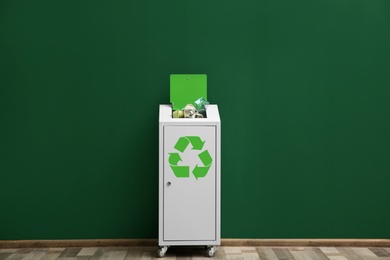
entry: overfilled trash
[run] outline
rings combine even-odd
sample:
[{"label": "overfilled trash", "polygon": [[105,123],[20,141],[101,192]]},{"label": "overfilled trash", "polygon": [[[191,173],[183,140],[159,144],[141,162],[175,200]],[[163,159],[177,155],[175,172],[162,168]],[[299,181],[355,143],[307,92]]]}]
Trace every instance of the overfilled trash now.
[{"label": "overfilled trash", "polygon": [[202,97],[198,98],[193,104],[188,104],[182,109],[173,111],[172,117],[175,118],[206,118],[206,106],[210,104],[207,100]]}]

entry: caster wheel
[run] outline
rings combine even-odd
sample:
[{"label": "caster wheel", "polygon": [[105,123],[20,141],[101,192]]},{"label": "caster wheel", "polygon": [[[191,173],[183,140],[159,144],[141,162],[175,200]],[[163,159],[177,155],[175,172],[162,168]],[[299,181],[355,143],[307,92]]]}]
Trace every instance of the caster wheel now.
[{"label": "caster wheel", "polygon": [[209,257],[214,257],[215,253],[216,250],[214,246],[209,246],[207,250],[207,253]]},{"label": "caster wheel", "polygon": [[157,252],[157,256],[160,258],[166,257],[165,256],[165,255],[167,251],[168,247],[164,246],[166,247],[160,247]]}]

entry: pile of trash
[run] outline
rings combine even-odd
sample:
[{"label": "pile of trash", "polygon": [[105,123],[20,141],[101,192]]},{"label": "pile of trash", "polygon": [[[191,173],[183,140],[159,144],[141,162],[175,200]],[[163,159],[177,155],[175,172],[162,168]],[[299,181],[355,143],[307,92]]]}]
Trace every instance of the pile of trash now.
[{"label": "pile of trash", "polygon": [[173,111],[172,117],[175,118],[206,118],[206,106],[210,103],[202,97],[201,97],[195,101],[194,104],[188,104],[182,109]]}]

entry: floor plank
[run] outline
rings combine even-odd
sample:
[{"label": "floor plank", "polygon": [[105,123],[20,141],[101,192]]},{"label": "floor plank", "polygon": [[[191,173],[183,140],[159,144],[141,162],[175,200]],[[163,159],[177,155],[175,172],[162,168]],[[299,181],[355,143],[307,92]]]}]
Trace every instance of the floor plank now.
[{"label": "floor plank", "polygon": [[343,256],[329,256],[327,257],[331,260],[349,260],[345,257]]},{"label": "floor plank", "polygon": [[294,259],[301,260],[328,260],[328,257],[318,248],[306,248],[303,250],[291,250],[291,253],[294,257]]},{"label": "floor plank", "polygon": [[93,256],[96,252],[98,248],[82,248],[78,254],[76,255],[79,256]]},{"label": "floor plank", "polygon": [[321,247],[319,248],[324,254],[329,255],[338,255],[341,253],[334,247]]},{"label": "floor plank", "polygon": [[375,247],[373,248],[369,248],[369,250],[373,252],[373,253],[379,257],[390,257],[390,252],[389,252],[386,250],[382,248],[379,248]]},{"label": "floor plank", "polygon": [[0,260],[4,260],[8,258],[13,254],[11,253],[0,253]]},{"label": "floor plank", "polygon": [[371,249],[365,248],[350,248],[354,251],[359,255],[363,257],[366,257],[375,258],[373,259],[377,258],[377,255],[370,250]]},{"label": "floor plank", "polygon": [[272,248],[263,247],[259,247],[258,246],[257,251],[259,255],[262,260],[278,260],[278,259],[273,250],[272,249]]},{"label": "floor plank", "polygon": [[290,253],[289,249],[285,248],[273,248],[273,250],[275,254],[279,260],[290,260],[294,259],[294,256]]},{"label": "floor plank", "polygon": [[340,247],[338,249],[342,255],[348,259],[349,260],[364,260],[364,257],[361,256],[353,250],[351,249],[353,248]]}]

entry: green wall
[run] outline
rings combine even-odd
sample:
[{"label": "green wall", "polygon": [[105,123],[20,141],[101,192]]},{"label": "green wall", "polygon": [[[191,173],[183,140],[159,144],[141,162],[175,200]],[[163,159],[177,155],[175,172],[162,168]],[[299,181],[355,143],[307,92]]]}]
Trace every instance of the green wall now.
[{"label": "green wall", "polygon": [[199,0],[101,1],[8,1],[0,1],[0,239],[156,238],[158,225],[158,104],[169,103],[169,74],[174,73],[204,73],[208,75],[208,96],[210,101],[219,105],[222,123],[222,238],[390,238],[390,115],[390,2],[386,0],[268,1]]}]

